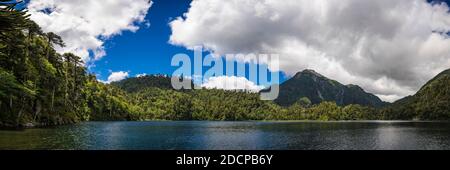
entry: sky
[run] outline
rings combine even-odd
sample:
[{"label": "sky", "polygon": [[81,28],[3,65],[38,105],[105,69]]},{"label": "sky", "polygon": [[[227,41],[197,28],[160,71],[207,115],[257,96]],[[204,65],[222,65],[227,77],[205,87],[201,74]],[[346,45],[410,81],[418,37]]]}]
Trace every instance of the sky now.
[{"label": "sky", "polygon": [[[326,76],[346,84],[357,84],[386,101],[392,101],[414,93],[428,80],[441,71],[450,68],[450,11],[445,1],[417,0],[289,0],[284,1],[272,0],[186,0],[108,0],[101,1],[90,0],[32,0],[26,4],[32,20],[36,21],[45,31],[54,32],[62,36],[68,46],[57,50],[61,52],[72,52],[82,57],[91,73],[96,74],[99,80],[106,82],[118,81],[128,77],[153,74],[171,74],[178,68],[170,66],[173,55],[183,53],[193,56],[192,47],[200,45],[205,48],[204,55],[211,53],[223,56],[230,53],[263,53],[280,55],[280,68],[268,68],[273,72],[279,73],[282,82],[303,69],[313,69]],[[208,78],[202,83],[206,87],[215,87],[231,81],[248,83],[246,87],[255,90],[266,84],[248,82],[246,78],[230,75]]]}]

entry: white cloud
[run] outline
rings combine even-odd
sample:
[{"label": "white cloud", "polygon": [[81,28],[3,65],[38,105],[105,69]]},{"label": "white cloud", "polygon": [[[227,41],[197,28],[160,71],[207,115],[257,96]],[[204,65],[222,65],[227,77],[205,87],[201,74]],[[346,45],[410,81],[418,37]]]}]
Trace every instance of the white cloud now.
[{"label": "white cloud", "polygon": [[291,75],[306,68],[313,69],[329,77],[347,84],[357,84],[388,101],[392,101],[401,97],[412,94],[429,79],[441,71],[450,68],[450,39],[448,35],[438,33],[450,31],[450,18],[449,9],[446,4],[438,4],[432,5],[423,0],[284,0],[193,0],[188,12],[170,23],[172,34],[170,38],[170,43],[191,49],[195,46],[200,45],[217,54],[255,53],[280,54],[280,69]]},{"label": "white cloud", "polygon": [[129,73],[128,72],[120,71],[118,72],[112,72],[108,78],[108,80],[106,81],[102,81],[105,83],[110,83],[120,81],[125,79],[129,77]]},{"label": "white cloud", "polygon": [[143,74],[137,74],[136,77],[138,77],[138,78],[147,76],[147,74],[145,73],[141,73]]},{"label": "white cloud", "polygon": [[32,0],[27,7],[31,15],[31,19],[41,26],[44,31],[49,32],[53,32],[61,36],[66,43],[67,47],[57,50],[60,52],[71,52],[82,57],[84,61],[95,61],[106,55],[103,44],[105,40],[124,31],[129,31],[136,32],[139,28],[138,23],[150,24],[145,21],[145,17],[148,11],[151,6],[152,2],[148,0]]},{"label": "white cloud", "polygon": [[228,76],[219,76],[217,77],[211,77],[206,80],[205,81],[201,86],[208,89],[213,89],[234,90],[244,90],[252,92],[258,92],[264,88],[263,86],[259,86],[257,85],[253,82],[248,80],[244,77]]}]

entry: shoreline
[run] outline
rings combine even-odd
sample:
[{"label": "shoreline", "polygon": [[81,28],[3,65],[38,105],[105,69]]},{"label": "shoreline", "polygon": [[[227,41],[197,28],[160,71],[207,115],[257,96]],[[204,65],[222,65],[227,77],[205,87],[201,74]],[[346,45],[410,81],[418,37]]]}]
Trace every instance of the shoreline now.
[{"label": "shoreline", "polygon": [[38,129],[53,128],[63,126],[74,125],[82,123],[93,122],[107,123],[118,122],[249,122],[272,123],[450,123],[450,120],[335,120],[331,121],[313,120],[237,120],[233,121],[217,120],[141,120],[143,121],[135,120],[128,121],[120,120],[115,121],[111,120],[109,121],[83,121],[64,124],[56,125],[47,125],[40,123],[28,123],[16,126],[6,126],[0,122],[0,130],[4,130],[19,131],[29,129]]}]

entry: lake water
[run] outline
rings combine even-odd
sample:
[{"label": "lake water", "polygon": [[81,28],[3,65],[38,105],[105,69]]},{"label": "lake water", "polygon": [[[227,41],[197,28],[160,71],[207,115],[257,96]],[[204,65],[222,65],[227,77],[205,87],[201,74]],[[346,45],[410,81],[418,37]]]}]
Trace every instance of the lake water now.
[{"label": "lake water", "polygon": [[412,150],[435,150],[450,150],[450,123],[446,122],[207,122],[194,121],[192,122],[86,122],[81,124],[41,129],[29,129],[21,131],[10,131],[0,130],[0,149],[46,149],[117,150],[139,149],[148,150],[202,150],[206,149],[219,150],[338,150],[346,149],[367,150]]}]

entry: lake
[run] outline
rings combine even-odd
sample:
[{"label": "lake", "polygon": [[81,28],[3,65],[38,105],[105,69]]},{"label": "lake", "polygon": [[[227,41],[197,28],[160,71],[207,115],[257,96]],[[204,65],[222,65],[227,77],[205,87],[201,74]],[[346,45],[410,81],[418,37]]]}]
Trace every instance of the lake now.
[{"label": "lake", "polygon": [[20,131],[14,131],[0,130],[0,149],[50,149],[89,150],[174,150],[299,150],[415,150],[450,150],[450,122],[401,122],[383,121],[361,122],[220,122],[200,121],[154,122],[85,122],[80,124],[40,129],[28,129]]}]

